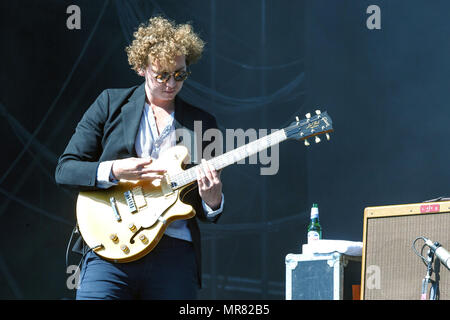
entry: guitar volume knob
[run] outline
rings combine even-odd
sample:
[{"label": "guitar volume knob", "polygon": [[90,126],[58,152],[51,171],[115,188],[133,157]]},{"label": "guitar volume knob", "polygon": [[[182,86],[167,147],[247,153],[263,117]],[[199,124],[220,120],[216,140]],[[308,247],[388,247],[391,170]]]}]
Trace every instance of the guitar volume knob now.
[{"label": "guitar volume knob", "polygon": [[119,240],[118,236],[116,235],[118,234],[111,234],[110,237],[110,239],[112,242],[117,244]]},{"label": "guitar volume knob", "polygon": [[130,231],[132,231],[134,234],[137,230],[136,226],[132,223],[128,225],[130,226],[129,227]]},{"label": "guitar volume knob", "polygon": [[147,237],[143,234],[139,235],[139,238],[143,244],[148,244],[149,241]]},{"label": "guitar volume knob", "polygon": [[121,247],[120,247],[122,251],[126,254],[127,254],[131,251],[130,250],[126,245],[121,245]]}]

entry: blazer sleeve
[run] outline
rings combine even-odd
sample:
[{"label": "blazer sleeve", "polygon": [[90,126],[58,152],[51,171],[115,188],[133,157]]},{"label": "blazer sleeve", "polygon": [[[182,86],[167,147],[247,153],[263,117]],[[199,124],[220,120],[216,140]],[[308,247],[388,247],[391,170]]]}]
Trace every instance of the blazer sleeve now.
[{"label": "blazer sleeve", "polygon": [[[185,195],[187,202],[191,204],[196,211],[196,215],[198,219],[204,222],[209,222],[216,223],[222,215],[225,207],[225,204],[224,204],[222,212],[212,218],[208,217],[203,208],[202,200],[199,194],[197,182],[195,182],[194,188]],[[211,128],[218,128],[217,122],[214,117],[210,116],[210,117],[206,118],[204,122],[203,131],[205,131]],[[203,140],[202,150],[204,150],[209,143],[204,141]]]},{"label": "blazer sleeve", "polygon": [[59,157],[55,172],[55,181],[59,185],[82,190],[96,189],[96,182],[97,170],[99,163],[99,159],[102,153],[102,142],[104,125],[108,116],[108,112],[109,98],[107,90],[104,90],[86,112],[77,126],[75,132],[71,138],[63,154]]}]

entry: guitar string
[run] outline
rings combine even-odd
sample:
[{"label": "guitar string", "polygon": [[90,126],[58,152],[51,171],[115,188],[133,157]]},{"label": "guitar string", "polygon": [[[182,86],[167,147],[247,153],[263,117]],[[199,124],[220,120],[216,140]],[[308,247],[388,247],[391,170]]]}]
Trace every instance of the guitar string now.
[{"label": "guitar string", "polygon": [[[236,163],[261,151],[269,148],[287,139],[286,129],[280,129],[264,137],[251,142],[212,159],[208,161],[217,171],[231,164]],[[196,170],[199,165],[196,166],[169,176],[169,181],[175,183],[175,188],[184,186],[196,180],[197,178],[197,174]],[[151,194],[143,193],[146,198]]]},{"label": "guitar string", "polygon": [[[219,170],[234,163],[242,160],[285,140],[286,139],[286,135],[283,130],[277,130],[277,131],[262,138],[228,152],[208,161],[217,170]],[[192,182],[197,179],[197,174],[196,170],[199,165],[198,165],[178,173],[177,173],[172,176],[169,175],[169,182],[176,182],[176,187],[182,187]],[[151,193],[145,193],[142,188],[142,193],[144,197],[150,197]],[[235,153],[240,157],[235,158]]]},{"label": "guitar string", "polygon": [[[277,131],[269,135],[221,155],[208,161],[217,171],[236,162],[240,161],[272,146],[285,140],[286,136],[282,130],[277,130]],[[197,179],[197,174],[196,172],[198,165],[181,172],[176,173],[172,176],[168,176],[171,182],[177,182],[177,186],[183,186]],[[142,192],[144,197],[149,197],[151,194]],[[239,157],[235,157],[236,153]]]},{"label": "guitar string", "polygon": [[[282,130],[278,130],[273,133],[257,140],[214,158],[208,161],[217,171],[227,166],[240,161],[257,153],[283,141],[286,140],[286,133]],[[196,179],[196,169],[198,165],[182,172],[177,173],[170,177],[171,182],[176,182],[177,186],[181,185],[181,186],[189,183]]]}]

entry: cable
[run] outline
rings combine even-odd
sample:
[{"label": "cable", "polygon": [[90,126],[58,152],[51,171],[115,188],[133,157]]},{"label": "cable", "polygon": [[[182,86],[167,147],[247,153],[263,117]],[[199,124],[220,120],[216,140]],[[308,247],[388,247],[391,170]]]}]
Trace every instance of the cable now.
[{"label": "cable", "polygon": [[[215,99],[214,111],[230,114],[238,112],[251,111],[257,108],[263,107],[273,103],[281,104],[286,102],[293,101],[305,95],[305,91],[302,87],[304,84],[304,72],[300,71],[286,84],[282,85],[274,92],[268,95],[256,96],[244,98],[237,98],[218,91],[192,79],[187,80],[182,91],[179,96],[193,104],[206,107],[210,104],[211,99]],[[143,22],[143,17],[140,13],[149,13],[152,9],[147,3],[116,1],[116,9],[122,31],[125,38],[130,42],[133,29],[141,22]],[[214,53],[216,57],[237,66],[243,70],[258,70],[269,71],[301,65],[304,59],[299,59],[289,62],[276,65],[260,66],[253,66],[231,59],[219,54]],[[168,16],[155,0],[150,2],[153,6],[153,11],[161,12],[164,16]],[[212,54],[206,50],[205,53]]]},{"label": "cable", "polygon": [[[87,254],[93,250],[104,246],[102,244],[92,247],[85,251],[85,246],[83,242],[82,255],[82,257],[81,257],[76,270],[80,271],[81,273],[81,267]],[[73,235],[79,233],[77,224],[75,226],[71,234],[66,250],[66,270],[67,270],[69,266],[68,262],[68,258],[70,246],[71,243],[73,238]]]},{"label": "cable", "polygon": [[290,82],[268,95],[258,96],[243,98],[236,98],[219,92],[191,79],[187,80],[183,89],[180,93],[180,97],[186,97],[193,102],[198,102],[198,99],[208,99],[208,102],[213,97],[218,104],[214,107],[230,113],[237,112],[249,111],[275,102],[279,103],[294,100],[306,93],[302,90],[300,88],[304,83],[305,72],[300,72]]},{"label": "cable", "polygon": [[53,102],[49,108],[41,121],[37,127],[33,132],[31,136],[22,150],[13,162],[0,179],[0,185],[4,181],[9,174],[26,152],[37,135],[44,125],[44,124],[57,104],[64,91],[68,85],[83,56],[86,51],[89,44],[98,26],[100,21],[104,14],[109,1],[105,1],[98,18],[94,26],[92,31],[87,40],[71,71],[65,81],[61,89]]},{"label": "cable", "polygon": [[49,218],[67,225],[74,225],[69,220],[62,218],[55,214],[50,213],[45,210],[31,204],[25,201],[20,198],[13,195],[11,193],[0,187],[0,193],[4,195],[6,197],[22,205],[23,206],[43,215]]},{"label": "cable", "polygon": [[302,221],[308,213],[305,211],[303,211],[281,218],[266,222],[244,223],[219,224],[217,225],[211,226],[208,224],[202,224],[201,229],[205,234],[224,235],[231,235],[237,233],[246,234],[251,233],[274,232],[278,230],[281,226],[293,223],[297,221]]},{"label": "cable", "polygon": [[[421,248],[420,254],[417,250],[415,246],[416,242],[421,239],[424,241],[428,240],[425,237],[421,236],[419,237],[417,237],[413,242],[413,246],[412,246],[414,251],[416,255],[420,257],[425,266],[429,267],[429,259],[424,257],[423,255],[423,251],[427,245],[428,244],[424,244]],[[431,270],[434,271],[434,269]]]},{"label": "cable", "polygon": [[426,244],[423,245],[421,249],[421,253],[418,252],[416,248],[416,242],[421,239],[424,241],[426,241],[426,238],[422,236],[418,237],[413,241],[412,247],[416,255],[420,257],[426,266],[428,265],[427,260],[422,254],[423,254],[423,250],[426,245]]},{"label": "cable", "polygon": [[69,240],[67,245],[66,252],[66,271],[68,267],[68,257],[70,245],[72,241],[74,234],[77,233],[77,226],[75,226],[72,232]]},{"label": "cable", "polygon": [[246,64],[240,62],[226,57],[219,54],[216,54],[217,57],[227,62],[238,66],[242,68],[242,69],[255,70],[273,70],[285,68],[294,66],[299,64],[303,62],[303,59],[298,59],[294,61],[282,64],[269,66],[254,66]]},{"label": "cable", "polygon": [[103,247],[103,245],[101,244],[96,246],[95,246],[91,248],[90,248],[84,252],[77,267],[79,271],[80,269],[81,271],[80,267],[83,263],[86,255],[90,252],[98,248]]}]

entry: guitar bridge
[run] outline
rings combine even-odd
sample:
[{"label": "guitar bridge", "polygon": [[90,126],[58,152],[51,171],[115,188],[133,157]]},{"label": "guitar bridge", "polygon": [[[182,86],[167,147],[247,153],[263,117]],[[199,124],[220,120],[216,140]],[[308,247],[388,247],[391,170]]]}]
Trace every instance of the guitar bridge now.
[{"label": "guitar bridge", "polygon": [[114,197],[111,197],[110,200],[110,204],[113,211],[114,216],[117,222],[119,222],[121,221],[121,217],[118,210],[116,200]]}]

